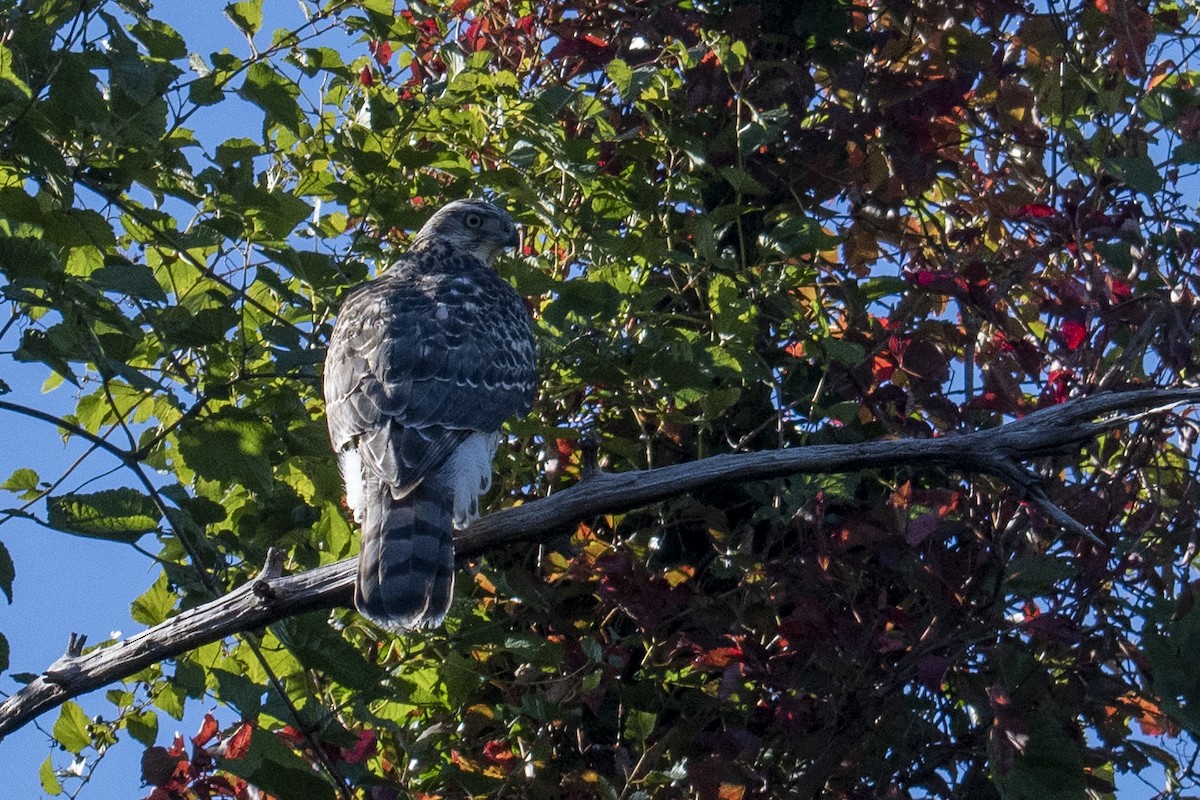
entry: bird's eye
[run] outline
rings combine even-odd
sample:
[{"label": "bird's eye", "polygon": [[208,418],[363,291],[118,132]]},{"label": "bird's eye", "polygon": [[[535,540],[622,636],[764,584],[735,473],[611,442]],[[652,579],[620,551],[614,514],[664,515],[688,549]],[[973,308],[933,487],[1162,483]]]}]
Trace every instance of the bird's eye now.
[{"label": "bird's eye", "polygon": [[465,223],[468,228],[478,228],[482,225],[483,221],[482,217],[478,214],[472,213],[465,216]]}]

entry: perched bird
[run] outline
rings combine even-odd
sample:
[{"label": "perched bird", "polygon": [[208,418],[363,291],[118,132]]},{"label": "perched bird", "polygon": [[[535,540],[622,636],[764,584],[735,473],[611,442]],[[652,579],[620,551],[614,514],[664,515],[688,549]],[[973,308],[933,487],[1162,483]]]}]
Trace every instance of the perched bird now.
[{"label": "perched bird", "polygon": [[347,293],[332,332],[325,363],[324,388],[328,429],[346,487],[347,503],[362,531],[355,599],[357,610],[376,623],[395,632],[442,622],[451,602],[454,564],[452,528],[463,528],[479,515],[479,497],[491,486],[493,458],[505,419],[529,412],[536,392],[536,353],[529,315],[522,297],[491,266],[503,249],[518,244],[517,229],[508,213],[481,199],[453,201],[436,212],[415,236],[409,248],[381,275]]}]

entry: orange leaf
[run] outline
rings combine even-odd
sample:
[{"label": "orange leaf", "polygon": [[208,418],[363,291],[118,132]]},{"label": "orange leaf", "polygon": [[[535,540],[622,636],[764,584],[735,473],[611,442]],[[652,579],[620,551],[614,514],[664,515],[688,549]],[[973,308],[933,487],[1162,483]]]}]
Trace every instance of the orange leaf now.
[{"label": "orange leaf", "polygon": [[191,740],[194,746],[198,747],[202,747],[216,737],[219,731],[219,726],[215,717],[210,713],[206,713],[199,731]]},{"label": "orange leaf", "polygon": [[742,800],[745,790],[744,786],[728,783],[721,783],[718,792],[718,796],[719,800]]},{"label": "orange leaf", "polygon": [[739,647],[720,647],[707,651],[695,659],[694,664],[701,667],[724,667],[734,662],[739,662],[743,660],[743,650]]},{"label": "orange leaf", "polygon": [[253,723],[247,722],[243,722],[229,739],[227,745],[225,757],[236,761],[245,757],[249,749],[253,731]]}]

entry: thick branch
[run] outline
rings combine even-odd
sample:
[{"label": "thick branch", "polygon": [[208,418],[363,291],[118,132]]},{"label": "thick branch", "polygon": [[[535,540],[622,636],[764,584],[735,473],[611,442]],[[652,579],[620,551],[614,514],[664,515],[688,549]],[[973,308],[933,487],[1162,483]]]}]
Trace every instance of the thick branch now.
[{"label": "thick branch", "polygon": [[[922,440],[907,439],[844,445],[823,445],[747,454],[730,454],[657,469],[616,474],[597,472],[569,489],[537,501],[497,512],[477,521],[455,539],[459,559],[469,559],[514,542],[539,539],[597,514],[622,512],[719,483],[768,479],[794,474],[826,474],[905,465],[941,467],[996,475],[1024,493],[1040,490],[1035,477],[1018,467],[1017,462],[1070,450],[1145,413],[1155,413],[1183,404],[1200,403],[1200,387],[1098,394],[1040,411],[1000,427],[964,435]],[[123,679],[148,666],[243,631],[255,629],[302,612],[345,605],[352,600],[353,558],[296,575],[280,577],[274,568],[219,599],[187,611],[127,639],[82,656],[68,653],[37,679],[0,704],[0,738],[69,699]],[[1077,533],[1068,515],[1054,521]]]}]

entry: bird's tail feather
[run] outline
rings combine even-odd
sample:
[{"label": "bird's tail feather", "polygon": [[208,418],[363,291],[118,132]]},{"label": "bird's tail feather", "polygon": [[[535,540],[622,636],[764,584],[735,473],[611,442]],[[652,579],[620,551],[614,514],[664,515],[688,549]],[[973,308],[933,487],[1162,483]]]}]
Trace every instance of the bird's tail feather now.
[{"label": "bird's tail feather", "polygon": [[372,477],[367,479],[365,517],[362,524],[362,539],[355,593],[355,605],[362,614],[383,627],[396,631],[440,624],[449,608],[453,590],[454,560],[451,528],[453,504],[449,491],[433,482],[423,482],[401,499],[394,498],[388,484]]}]

